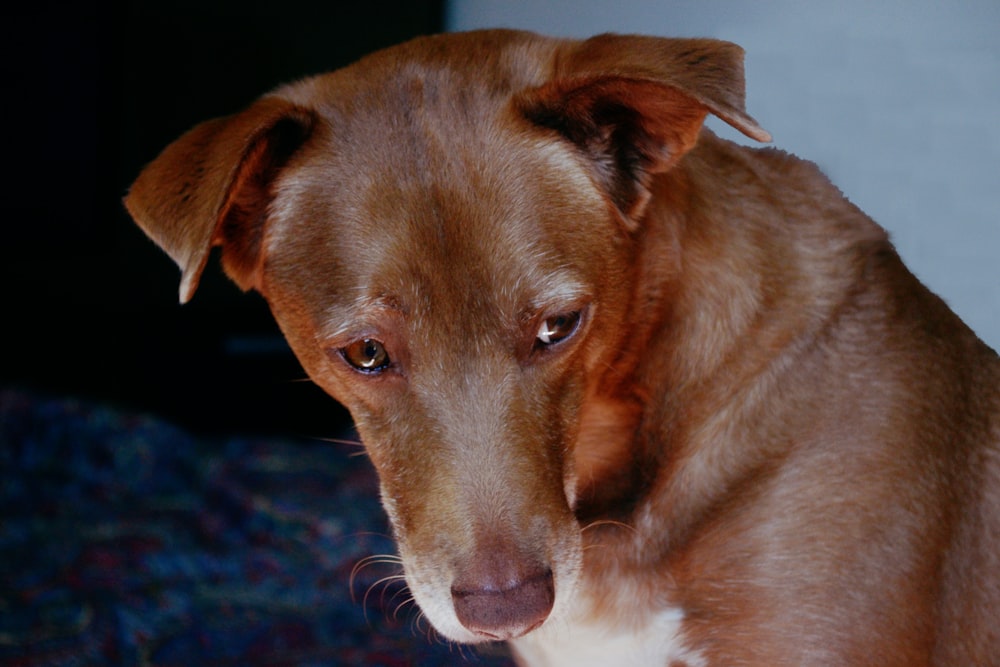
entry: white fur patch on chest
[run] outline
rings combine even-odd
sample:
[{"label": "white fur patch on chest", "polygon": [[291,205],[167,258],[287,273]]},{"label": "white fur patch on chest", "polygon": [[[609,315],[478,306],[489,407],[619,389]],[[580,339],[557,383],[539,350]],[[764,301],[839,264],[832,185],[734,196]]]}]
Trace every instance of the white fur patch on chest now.
[{"label": "white fur patch on chest", "polygon": [[670,609],[651,616],[647,622],[638,626],[620,627],[590,622],[573,623],[557,620],[512,643],[520,661],[528,667],[606,667],[610,665],[627,665],[631,667],[666,667],[670,665],[683,665],[687,667],[706,667],[706,662],[698,653],[687,648],[681,634],[682,610]]}]

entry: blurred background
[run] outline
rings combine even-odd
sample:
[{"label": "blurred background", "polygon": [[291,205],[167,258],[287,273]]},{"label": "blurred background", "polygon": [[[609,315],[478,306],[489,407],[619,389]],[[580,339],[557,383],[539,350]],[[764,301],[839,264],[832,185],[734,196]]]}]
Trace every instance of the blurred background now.
[{"label": "blurred background", "polygon": [[[203,120],[237,111],[278,84],[345,65],[372,50],[424,33],[501,25],[579,38],[603,31],[718,37],[747,48],[748,110],[774,135],[775,145],[817,162],[853,201],[889,230],[906,262],[996,349],[1000,346],[1000,4],[995,0],[881,0],[735,2],[731,0],[393,0],[355,3],[300,0],[41,1],[0,8],[4,192],[0,271],[4,299],[0,362],[0,663],[15,665],[456,665],[510,666],[502,650],[473,651],[444,644],[414,611],[391,558],[364,559],[394,552],[373,472],[351,437],[347,412],[306,380],[258,295],[240,293],[212,262],[191,304],[177,305],[179,270],[127,217],[120,200],[141,168],[181,133]],[[725,137],[746,141],[719,122],[709,121]]]}]

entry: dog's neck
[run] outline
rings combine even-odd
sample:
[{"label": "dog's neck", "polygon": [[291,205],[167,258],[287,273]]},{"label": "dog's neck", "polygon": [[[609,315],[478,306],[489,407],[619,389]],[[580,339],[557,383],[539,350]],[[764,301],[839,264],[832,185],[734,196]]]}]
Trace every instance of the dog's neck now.
[{"label": "dog's neck", "polygon": [[[587,557],[622,563],[621,554],[605,547],[617,539],[628,553],[641,554],[644,560],[663,558],[688,540],[702,518],[756,472],[750,462],[741,468],[700,460],[707,456],[725,457],[740,424],[749,424],[763,407],[753,400],[765,385],[777,382],[793,357],[811,352],[796,341],[815,341],[822,328],[832,326],[845,298],[860,289],[868,260],[878,248],[889,248],[883,232],[874,225],[857,224],[866,219],[833,188],[819,198],[832,210],[806,220],[789,213],[803,208],[772,201],[775,218],[745,214],[747,188],[758,187],[762,201],[767,198],[765,170],[782,171],[787,179],[799,176],[815,190],[816,167],[778,151],[752,151],[719,139],[706,130],[698,147],[670,172],[659,177],[640,232],[644,235],[633,304],[631,335],[649,339],[654,352],[643,358],[623,358],[598,381],[584,408],[576,459],[578,471],[578,516],[594,541],[606,545]],[[644,516],[674,516],[670,534],[646,534]],[[768,275],[796,275],[798,279],[768,283]],[[783,453],[769,451],[759,460],[772,460]],[[851,233],[830,228],[842,220]],[[775,261],[783,263],[783,271],[768,270]],[[759,457],[746,455],[732,459],[752,462]],[[740,192],[744,200],[726,196],[728,191]]]}]

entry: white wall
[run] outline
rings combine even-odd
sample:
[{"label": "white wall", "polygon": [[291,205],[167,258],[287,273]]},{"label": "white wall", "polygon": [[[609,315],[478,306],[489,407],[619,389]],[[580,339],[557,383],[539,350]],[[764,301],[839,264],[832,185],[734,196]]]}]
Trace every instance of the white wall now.
[{"label": "white wall", "polygon": [[[729,0],[451,0],[447,18],[449,30],[504,26],[528,29],[553,35],[583,37],[605,31],[725,38],[747,49],[747,110],[774,136],[774,145],[817,162],[848,197],[891,232],[894,242],[910,268],[995,349],[1000,349],[1000,3],[996,0],[897,0],[865,1],[772,0],[756,2]],[[746,143],[744,138],[717,121],[711,127],[726,137]]]}]

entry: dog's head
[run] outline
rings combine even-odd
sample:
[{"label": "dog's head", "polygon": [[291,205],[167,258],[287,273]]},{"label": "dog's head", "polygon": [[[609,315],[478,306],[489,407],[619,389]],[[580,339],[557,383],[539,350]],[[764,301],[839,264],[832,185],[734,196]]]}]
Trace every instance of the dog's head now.
[{"label": "dog's head", "polygon": [[[602,36],[582,42],[551,40],[523,33],[489,32],[425,38],[376,54],[346,69],[279,89],[239,114],[200,125],[173,144],[139,176],[126,201],[131,214],[182,268],[181,301],[191,298],[212,246],[221,246],[223,266],[237,284],[262,292],[292,347],[313,380],[349,408],[375,467],[413,594],[435,627],[449,638],[466,642],[516,637],[565,612],[583,563],[580,515],[597,507],[603,488],[612,488],[616,459],[627,454],[641,410],[641,393],[632,385],[642,346],[655,326],[642,276],[671,270],[669,231],[643,226],[655,176],[668,172],[697,141],[705,114],[712,112],[755,138],[768,137],[743,111],[742,51],[719,41]],[[659,238],[660,256],[649,258],[650,238]]]}]

